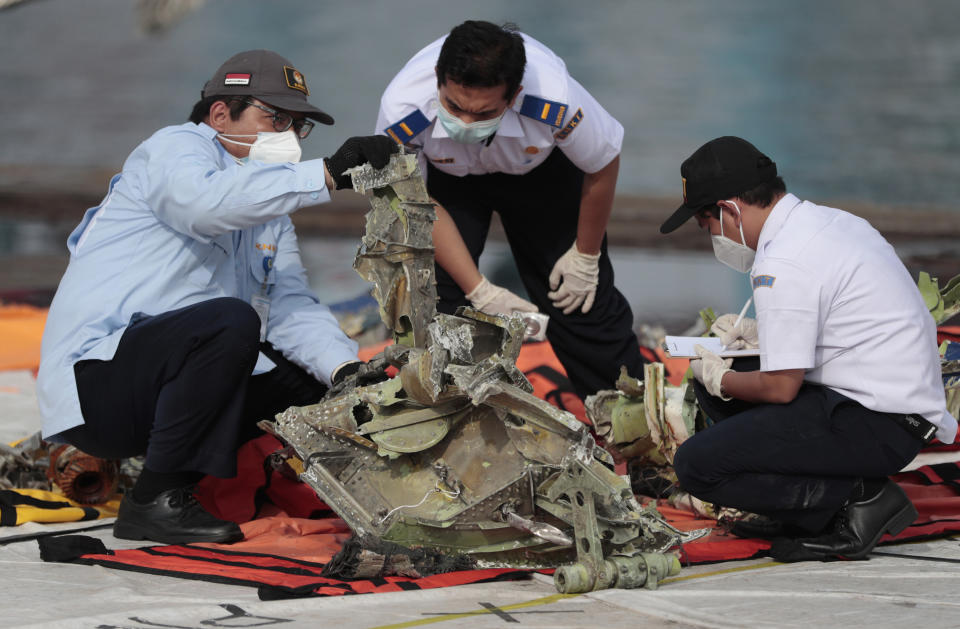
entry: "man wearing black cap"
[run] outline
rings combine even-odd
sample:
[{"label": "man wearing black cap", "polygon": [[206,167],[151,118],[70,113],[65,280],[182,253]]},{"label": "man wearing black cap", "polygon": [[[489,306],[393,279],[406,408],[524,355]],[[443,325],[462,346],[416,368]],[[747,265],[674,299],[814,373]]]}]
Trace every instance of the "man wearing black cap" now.
[{"label": "man wearing black cap", "polygon": [[236,446],[256,434],[255,422],[293,405],[315,403],[331,384],[361,373],[356,344],[344,335],[333,316],[308,287],[289,213],[330,200],[329,190],[351,185],[345,169],[367,162],[382,168],[397,145],[383,136],[351,138],[328,159],[300,162],[300,141],[308,136],[316,121],[330,126],[334,119],[307,101],[307,81],[291,62],[268,50],[239,52],[220,67],[205,86],[188,123],[159,130],[131,153],[101,204],[89,210],[69,238],[70,262],[52,304],[44,335],[38,387],[45,439],[69,443],[97,457],[118,458],[146,454],[145,467],[131,493],[124,497],[114,529],[116,537],[174,543],[235,541],[243,536],[238,526],[208,514],[193,498],[191,487],[204,473],[226,478],[236,474]]},{"label": "man wearing black cap", "polygon": [[898,485],[886,478],[902,469],[934,435],[945,443],[953,442],[958,422],[946,411],[934,323],[912,279],[891,246],[865,221],[845,212],[804,201],[789,193],[773,162],[751,144],[737,137],[720,137],[705,144],[681,165],[684,202],[661,227],[661,233],[671,232],[692,217],[710,233],[718,260],[751,277],[757,320],[724,315],[713,328],[727,348],[759,348],[759,365],[737,364],[701,348],[691,364],[699,403],[715,424],[690,438],[677,451],[674,464],[682,488],[703,500],[767,516],[767,520],[737,523],[733,532],[777,538],[770,553],[780,561],[866,557],[884,533],[897,534],[913,522],[918,513]]}]

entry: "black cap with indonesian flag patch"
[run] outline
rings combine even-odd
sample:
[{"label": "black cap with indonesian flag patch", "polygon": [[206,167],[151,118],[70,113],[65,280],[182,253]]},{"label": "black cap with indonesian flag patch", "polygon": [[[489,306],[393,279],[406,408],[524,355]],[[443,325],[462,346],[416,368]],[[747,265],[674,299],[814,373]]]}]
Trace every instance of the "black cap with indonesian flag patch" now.
[{"label": "black cap with indonesian flag patch", "polygon": [[224,63],[202,89],[201,97],[243,95],[254,97],[273,107],[293,112],[301,113],[324,124],[331,125],[335,122],[330,115],[307,102],[308,89],[303,75],[286,59],[272,51],[264,50],[252,50],[236,54]]}]

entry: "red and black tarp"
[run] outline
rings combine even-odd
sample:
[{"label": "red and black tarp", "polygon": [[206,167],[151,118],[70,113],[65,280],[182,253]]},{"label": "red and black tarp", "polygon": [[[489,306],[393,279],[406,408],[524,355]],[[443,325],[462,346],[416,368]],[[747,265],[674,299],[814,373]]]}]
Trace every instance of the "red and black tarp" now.
[{"label": "red and black tarp", "polygon": [[[92,537],[76,535],[63,535],[39,539],[42,560],[89,565],[226,584],[258,587],[260,598],[266,600],[312,596],[331,596],[417,590],[528,577],[528,572],[510,569],[483,569],[452,572],[417,578],[396,576],[349,580],[331,579],[321,575],[326,564],[285,556],[242,551],[219,545],[166,545],[124,550],[108,550],[101,540]],[[296,545],[289,549],[295,553]]]},{"label": "red and black tarp", "polygon": [[[459,571],[418,578],[389,576],[372,579],[341,580],[322,577],[323,568],[350,536],[349,528],[306,485],[288,479],[263,464],[267,457],[281,446],[272,436],[264,436],[245,445],[239,452],[238,478],[226,480],[208,478],[200,484],[198,498],[216,516],[241,523],[246,539],[233,545],[203,544],[152,546],[128,550],[108,550],[99,539],[76,535],[48,536],[40,540],[43,560],[67,562],[257,587],[263,599],[303,596],[326,596],[423,589],[489,581],[526,578],[530,571],[507,569],[492,569]],[[919,519],[894,539],[898,541],[931,537],[960,532],[960,464],[945,461],[894,476],[918,509]],[[684,546],[680,555],[685,564],[703,564],[764,556],[770,544],[766,540],[737,538],[721,529],[714,520],[698,519],[692,513],[658,505],[663,516],[680,530],[711,528],[712,534]],[[534,386],[535,394],[567,410],[586,421],[583,406],[573,391],[548,343],[526,344],[517,363]],[[667,378],[676,385],[687,369],[687,361],[655,354],[649,357],[667,361]],[[960,450],[960,446],[932,443],[923,452],[943,454]],[[895,541],[887,535],[880,543]]]}]

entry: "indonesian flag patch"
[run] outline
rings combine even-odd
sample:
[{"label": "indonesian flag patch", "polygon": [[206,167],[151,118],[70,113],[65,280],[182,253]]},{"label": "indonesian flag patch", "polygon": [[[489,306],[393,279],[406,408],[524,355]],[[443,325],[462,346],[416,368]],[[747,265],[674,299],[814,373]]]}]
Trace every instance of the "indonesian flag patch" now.
[{"label": "indonesian flag patch", "polygon": [[251,74],[247,73],[226,73],[224,81],[224,85],[250,85]]}]

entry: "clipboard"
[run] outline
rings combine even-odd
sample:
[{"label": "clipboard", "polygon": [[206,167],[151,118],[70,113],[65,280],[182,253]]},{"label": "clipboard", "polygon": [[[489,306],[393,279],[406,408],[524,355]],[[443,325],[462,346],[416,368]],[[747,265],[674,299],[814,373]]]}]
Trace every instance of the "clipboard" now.
[{"label": "clipboard", "polygon": [[664,350],[673,358],[698,358],[694,346],[699,345],[712,352],[724,358],[731,357],[759,356],[759,349],[726,350],[718,337],[699,337],[671,336],[667,335],[664,342]]}]

